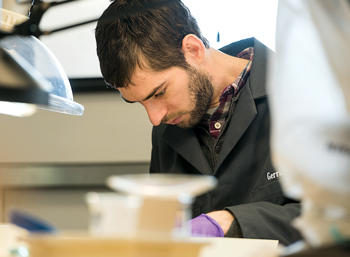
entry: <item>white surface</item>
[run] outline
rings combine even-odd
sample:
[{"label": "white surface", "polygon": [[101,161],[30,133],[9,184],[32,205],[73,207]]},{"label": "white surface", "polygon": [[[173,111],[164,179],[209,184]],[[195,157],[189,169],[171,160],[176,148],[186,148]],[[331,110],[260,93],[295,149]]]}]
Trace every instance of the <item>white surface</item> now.
[{"label": "white surface", "polygon": [[[200,257],[254,257],[261,256],[278,257],[277,252],[278,240],[263,240],[253,239],[231,238],[190,238],[191,241],[196,242],[203,242],[208,243],[208,246],[203,247],[199,256]],[[264,255],[262,254],[267,253]]]}]

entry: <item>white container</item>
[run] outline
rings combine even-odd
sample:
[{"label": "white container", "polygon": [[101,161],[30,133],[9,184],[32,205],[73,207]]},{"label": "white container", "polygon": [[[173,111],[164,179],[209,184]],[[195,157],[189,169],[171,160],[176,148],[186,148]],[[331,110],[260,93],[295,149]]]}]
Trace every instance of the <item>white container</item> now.
[{"label": "white container", "polygon": [[86,196],[86,202],[89,208],[90,216],[90,222],[89,231],[91,236],[115,236],[132,237],[136,235],[139,210],[142,204],[142,199],[134,196],[125,196],[115,193],[105,193],[89,192]]}]

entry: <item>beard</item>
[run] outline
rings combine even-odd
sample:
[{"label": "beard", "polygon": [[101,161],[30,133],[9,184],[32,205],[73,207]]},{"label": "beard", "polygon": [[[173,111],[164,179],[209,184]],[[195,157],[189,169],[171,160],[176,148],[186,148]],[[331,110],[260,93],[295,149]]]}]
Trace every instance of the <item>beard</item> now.
[{"label": "beard", "polygon": [[188,75],[188,88],[190,104],[191,111],[180,111],[167,117],[164,117],[163,122],[169,121],[184,115],[189,114],[190,118],[188,120],[184,120],[177,124],[177,126],[184,129],[188,129],[192,128],[198,124],[201,120],[209,108],[213,96],[214,90],[211,80],[209,76],[191,67],[189,67],[186,71]]}]

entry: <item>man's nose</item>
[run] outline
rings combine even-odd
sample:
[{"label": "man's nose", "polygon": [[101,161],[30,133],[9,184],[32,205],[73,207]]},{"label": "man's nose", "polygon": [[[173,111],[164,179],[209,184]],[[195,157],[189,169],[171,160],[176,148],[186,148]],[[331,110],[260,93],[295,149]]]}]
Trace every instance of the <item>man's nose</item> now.
[{"label": "man's nose", "polygon": [[144,106],[146,110],[149,117],[149,119],[153,125],[153,126],[157,126],[159,125],[166,114],[167,112],[167,108],[163,105],[151,103],[149,104],[144,104]]}]

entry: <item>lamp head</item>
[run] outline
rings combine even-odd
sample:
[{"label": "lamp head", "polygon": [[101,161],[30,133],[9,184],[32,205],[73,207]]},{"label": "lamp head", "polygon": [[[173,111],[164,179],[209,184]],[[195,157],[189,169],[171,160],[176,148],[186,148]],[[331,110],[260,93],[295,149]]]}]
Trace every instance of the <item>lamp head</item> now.
[{"label": "lamp head", "polygon": [[[62,67],[50,50],[34,36],[24,36],[12,34],[14,26],[18,23],[24,22],[28,19],[27,17],[4,9],[0,9],[2,13],[0,47],[0,66],[2,71],[7,71],[0,77],[0,101],[5,101],[13,103],[21,103],[34,104],[39,108],[52,111],[75,115],[82,115],[84,111],[84,107],[74,101],[71,87],[68,79]],[[8,113],[9,106],[12,105],[7,104],[6,110],[2,111],[0,104],[0,113]],[[16,116],[22,116],[21,114]]]}]

